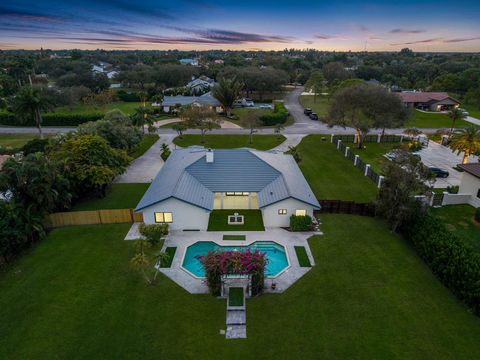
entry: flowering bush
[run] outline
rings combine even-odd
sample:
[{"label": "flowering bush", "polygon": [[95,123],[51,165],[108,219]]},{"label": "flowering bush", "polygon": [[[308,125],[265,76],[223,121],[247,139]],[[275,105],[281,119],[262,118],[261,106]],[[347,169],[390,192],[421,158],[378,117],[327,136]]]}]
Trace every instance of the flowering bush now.
[{"label": "flowering bush", "polygon": [[198,256],[198,258],[203,265],[210,293],[215,296],[219,296],[221,292],[221,277],[225,274],[235,274],[250,275],[252,283],[252,295],[260,294],[263,290],[264,284],[264,273],[267,263],[266,254],[262,253],[257,250],[252,251],[248,249],[245,251],[211,251],[203,256]]}]

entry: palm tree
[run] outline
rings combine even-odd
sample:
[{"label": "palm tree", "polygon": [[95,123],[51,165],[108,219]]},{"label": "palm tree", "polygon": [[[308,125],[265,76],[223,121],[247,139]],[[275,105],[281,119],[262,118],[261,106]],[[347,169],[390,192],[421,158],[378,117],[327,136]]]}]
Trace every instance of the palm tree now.
[{"label": "palm tree", "polygon": [[452,124],[450,132],[451,134],[453,131],[455,126],[455,122],[458,120],[463,120],[466,116],[464,112],[457,108],[455,108],[448,112],[448,116],[452,119]]},{"label": "palm tree", "polygon": [[235,101],[243,88],[243,84],[241,83],[235,78],[227,79],[223,78],[213,87],[212,91],[212,95],[220,102],[226,113],[228,118],[230,116],[231,110]]},{"label": "palm tree", "polygon": [[133,125],[138,126],[142,128],[143,133],[145,133],[145,129],[144,126],[145,124],[149,125],[153,125],[153,118],[150,113],[150,110],[144,106],[136,108],[134,113],[131,117]]},{"label": "palm tree", "polygon": [[480,128],[476,126],[471,126],[466,128],[457,130],[451,135],[450,140],[449,146],[453,151],[457,151],[457,154],[464,153],[462,164],[466,164],[470,155],[476,153],[480,151]]},{"label": "palm tree", "polygon": [[38,129],[40,139],[43,139],[43,135],[41,126],[42,124],[42,111],[47,111],[53,109],[53,103],[49,97],[43,92],[41,88],[35,87],[29,85],[22,88],[20,90],[12,100],[12,110],[18,115],[20,120],[26,122],[29,118],[33,118]]}]

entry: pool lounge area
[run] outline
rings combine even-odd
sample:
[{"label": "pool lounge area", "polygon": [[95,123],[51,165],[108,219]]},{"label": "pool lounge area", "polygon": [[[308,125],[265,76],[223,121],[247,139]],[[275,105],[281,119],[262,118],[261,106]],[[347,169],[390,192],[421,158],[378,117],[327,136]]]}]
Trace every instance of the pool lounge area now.
[{"label": "pool lounge area", "polygon": [[242,251],[249,247],[253,250],[256,248],[260,251],[270,253],[269,258],[272,262],[265,279],[265,293],[282,293],[309,271],[312,267],[301,267],[297,258],[294,248],[296,246],[304,246],[311,264],[315,265],[307,240],[314,233],[289,232],[280,228],[273,228],[263,231],[235,232],[246,236],[246,240],[222,240],[226,232],[197,231],[193,232],[177,231],[171,231],[165,240],[164,247],[178,247],[170,268],[159,268],[157,269],[191,294],[207,294],[208,290],[203,275],[203,269],[195,256],[205,254],[210,250],[220,247],[225,249]]}]

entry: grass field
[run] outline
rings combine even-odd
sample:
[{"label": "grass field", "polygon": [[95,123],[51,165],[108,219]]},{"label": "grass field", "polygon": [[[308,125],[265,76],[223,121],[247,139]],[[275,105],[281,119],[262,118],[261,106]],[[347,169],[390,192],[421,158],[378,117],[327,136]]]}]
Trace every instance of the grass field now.
[{"label": "grass field", "polygon": [[285,141],[285,137],[281,135],[280,136],[274,135],[254,135],[252,144],[249,143],[249,135],[205,135],[205,144],[201,144],[201,135],[188,134],[181,137],[176,137],[173,141],[173,143],[181,147],[186,147],[194,145],[202,145],[208,148],[237,148],[248,147],[260,150],[269,150],[279,145]]},{"label": "grass field", "polygon": [[114,109],[118,109],[125,113],[125,114],[129,115],[133,114],[135,109],[141,106],[143,106],[143,102],[113,102],[103,106],[95,106],[87,104],[78,104],[74,106],[70,107],[71,106],[65,106],[57,108],[55,112],[64,113],[80,113],[103,112],[107,112]]},{"label": "grass field", "polygon": [[[325,135],[309,135],[302,140],[298,147],[302,160],[299,165],[304,175],[318,199],[350,200],[360,202],[366,202],[373,201],[376,197],[377,189],[373,182],[363,175],[359,169],[354,167],[352,162],[344,157],[329,141],[330,137]],[[327,141],[323,142],[321,140],[322,136],[326,137]]]},{"label": "grass field", "polygon": [[310,108],[315,112],[317,113],[320,119],[321,120],[328,113],[329,99],[328,97],[320,95],[317,96],[316,101],[315,103],[314,98],[314,96],[310,95],[304,95],[299,97],[300,101],[300,102],[304,108]]},{"label": "grass field", "polygon": [[29,141],[39,136],[32,134],[0,134],[0,147],[11,147],[16,149],[20,148],[24,145]]},{"label": "grass field", "polygon": [[[452,124],[451,119],[445,114],[428,113],[414,110],[411,117],[403,127],[410,128],[450,128]],[[462,120],[456,122],[455,126],[459,128],[462,127],[467,127],[472,124]]]},{"label": "grass field", "polygon": [[388,161],[383,155],[387,153],[393,149],[400,146],[400,143],[364,143],[365,147],[362,149],[358,149],[355,144],[345,144],[350,147],[354,154],[358,154],[361,160],[366,163],[371,165],[373,170],[378,173],[381,173],[382,168],[382,164],[386,161]]},{"label": "grass field", "polygon": [[[208,226],[208,231],[265,231],[262,214],[260,210],[213,210],[210,214]],[[228,225],[228,216],[233,214],[237,213],[244,216],[244,225]]]},{"label": "grass field", "polygon": [[[232,114],[239,118],[237,119],[239,120],[226,119],[242,127],[247,128],[249,127],[248,123],[246,122],[247,116],[254,112],[258,118],[263,115],[268,114],[274,110],[262,109],[240,108],[236,108],[232,110]],[[289,116],[284,124],[281,124],[285,127],[293,124],[294,120],[292,116]],[[265,128],[271,128],[276,126],[258,126]]]},{"label": "grass field", "polygon": [[146,183],[114,183],[109,190],[104,198],[94,199],[86,199],[82,200],[75,205],[72,210],[75,211],[94,210],[105,209],[124,209],[135,208],[138,203],[150,184]]},{"label": "grass field", "polygon": [[463,108],[469,112],[469,116],[479,119],[480,119],[480,108],[470,105],[462,105],[462,109]]},{"label": "grass field", "polygon": [[48,238],[22,257],[10,270],[0,275],[0,359],[225,359],[297,359],[301,353],[301,359],[474,359],[480,357],[480,319],[467,311],[437,280],[405,241],[389,232],[383,222],[370,218],[345,215],[322,215],[324,236],[311,238],[309,242],[316,264],[306,275],[284,293],[264,295],[247,301],[247,340],[226,340],[218,331],[225,328],[225,301],[206,295],[191,295],[163,275],[159,275],[157,286],[147,286],[139,274],[129,269],[129,262],[134,253],[133,244],[122,240],[131,225],[127,224],[70,227],[53,231]]},{"label": "grass field", "polygon": [[436,216],[443,220],[447,224],[447,228],[474,247],[476,251],[480,252],[480,224],[474,222],[475,207],[468,205],[450,205],[448,206],[444,206],[440,208],[432,208],[431,212]]}]

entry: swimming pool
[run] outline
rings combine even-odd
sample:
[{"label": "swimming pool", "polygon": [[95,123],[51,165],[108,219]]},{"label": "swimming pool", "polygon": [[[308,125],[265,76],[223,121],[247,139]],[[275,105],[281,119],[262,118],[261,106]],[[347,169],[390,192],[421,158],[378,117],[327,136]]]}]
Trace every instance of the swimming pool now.
[{"label": "swimming pool", "polygon": [[205,255],[210,251],[218,250],[229,251],[244,251],[248,248],[252,251],[258,250],[259,251],[266,254],[268,261],[265,272],[265,276],[270,277],[275,277],[286,268],[289,264],[285,248],[277,243],[272,241],[258,241],[246,246],[221,246],[214,242],[206,241],[199,241],[188,247],[183,260],[182,267],[196,277],[205,277],[203,266],[196,257],[199,256]]}]

